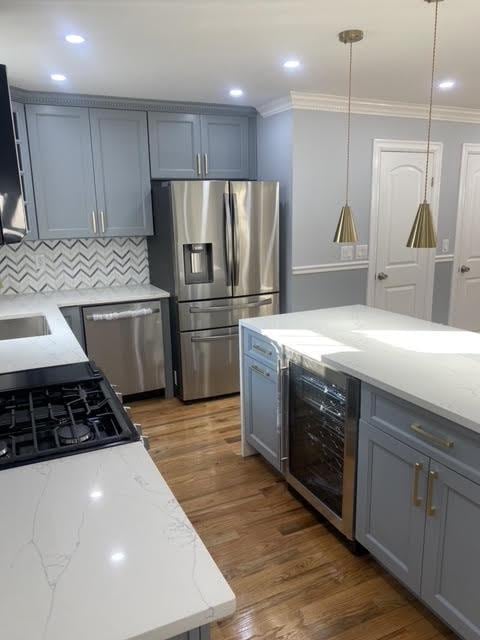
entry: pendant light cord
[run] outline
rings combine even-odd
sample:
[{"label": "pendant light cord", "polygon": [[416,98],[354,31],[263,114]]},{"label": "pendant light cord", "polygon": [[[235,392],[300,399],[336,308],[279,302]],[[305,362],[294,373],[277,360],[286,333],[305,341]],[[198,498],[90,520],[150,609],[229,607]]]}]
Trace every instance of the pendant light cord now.
[{"label": "pendant light cord", "polygon": [[351,128],[351,104],[352,82],[352,72],[353,50],[353,45],[351,41],[349,44],[349,71],[348,94],[348,103],[347,130],[347,151],[346,174],[346,205],[348,205],[349,199],[349,185],[350,163],[350,150]]},{"label": "pendant light cord", "polygon": [[425,178],[424,201],[426,204],[427,200],[428,182],[430,158],[431,134],[432,117],[434,84],[436,59],[437,41],[438,11],[439,0],[436,0],[435,5],[434,37],[433,38],[433,51],[432,62],[431,79],[430,98],[429,111],[428,124],[427,145],[426,170]]}]

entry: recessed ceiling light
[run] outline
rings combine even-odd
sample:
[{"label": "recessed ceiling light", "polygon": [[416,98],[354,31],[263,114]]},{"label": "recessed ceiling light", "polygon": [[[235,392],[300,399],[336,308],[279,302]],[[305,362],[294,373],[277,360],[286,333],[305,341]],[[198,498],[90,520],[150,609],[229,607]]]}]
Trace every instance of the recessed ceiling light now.
[{"label": "recessed ceiling light", "polygon": [[455,81],[453,80],[446,80],[439,83],[438,86],[440,89],[445,90],[452,89],[455,85]]},{"label": "recessed ceiling light", "polygon": [[283,66],[287,69],[295,69],[299,67],[300,65],[300,61],[295,59],[291,59],[284,62]]},{"label": "recessed ceiling light", "polygon": [[116,564],[120,563],[125,560],[126,556],[126,554],[122,551],[118,551],[111,554],[110,559],[112,563]]},{"label": "recessed ceiling light", "polygon": [[62,74],[56,73],[54,73],[50,76],[52,80],[58,82],[62,82],[66,80],[66,76]]},{"label": "recessed ceiling light", "polygon": [[69,34],[65,36],[65,40],[70,43],[73,44],[80,44],[85,42],[85,38],[82,36],[78,34]]},{"label": "recessed ceiling light", "polygon": [[230,90],[230,96],[235,97],[241,97],[243,94],[243,90],[239,88],[234,88]]}]

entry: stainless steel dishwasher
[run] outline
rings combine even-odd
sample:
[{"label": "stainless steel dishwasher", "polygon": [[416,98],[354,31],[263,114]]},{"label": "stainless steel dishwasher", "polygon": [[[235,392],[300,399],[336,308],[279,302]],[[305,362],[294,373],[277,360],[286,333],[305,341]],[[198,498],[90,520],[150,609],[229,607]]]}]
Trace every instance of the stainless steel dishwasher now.
[{"label": "stainless steel dishwasher", "polygon": [[83,308],[83,315],[87,354],[103,371],[111,383],[115,384],[123,394],[132,394],[165,388],[165,364],[161,309],[160,301],[140,302],[89,307]]}]

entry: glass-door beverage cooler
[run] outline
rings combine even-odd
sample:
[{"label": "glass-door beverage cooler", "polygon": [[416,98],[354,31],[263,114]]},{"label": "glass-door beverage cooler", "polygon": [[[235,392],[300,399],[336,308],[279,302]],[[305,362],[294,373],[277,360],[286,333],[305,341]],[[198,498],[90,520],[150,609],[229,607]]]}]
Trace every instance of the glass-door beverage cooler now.
[{"label": "glass-door beverage cooler", "polygon": [[288,483],[346,536],[350,541],[354,539],[355,484],[360,385],[358,380],[329,367],[316,363],[306,363],[302,358],[298,363],[290,361],[289,366],[289,386],[287,452],[287,465],[286,476]]}]

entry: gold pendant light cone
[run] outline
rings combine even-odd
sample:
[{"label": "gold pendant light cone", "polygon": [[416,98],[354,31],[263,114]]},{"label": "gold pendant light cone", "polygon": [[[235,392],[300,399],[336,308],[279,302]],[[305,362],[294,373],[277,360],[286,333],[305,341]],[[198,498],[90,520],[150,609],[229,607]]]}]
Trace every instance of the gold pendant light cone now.
[{"label": "gold pendant light cone", "polygon": [[336,243],[354,243],[358,242],[358,236],[352,212],[350,206],[347,204],[342,208],[339,220],[333,240]]},{"label": "gold pendant light cone", "polygon": [[436,248],[437,244],[437,240],[430,206],[426,201],[419,205],[419,206],[411,232],[407,242],[407,247],[412,248]]}]

